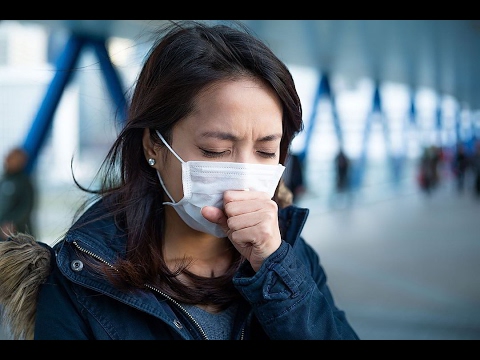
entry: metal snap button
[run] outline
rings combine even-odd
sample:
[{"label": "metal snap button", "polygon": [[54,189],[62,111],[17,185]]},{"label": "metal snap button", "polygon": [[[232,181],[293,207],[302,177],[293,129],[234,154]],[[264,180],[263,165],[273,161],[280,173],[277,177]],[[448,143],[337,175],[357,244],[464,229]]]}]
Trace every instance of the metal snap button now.
[{"label": "metal snap button", "polygon": [[183,327],[182,323],[177,319],[174,320],[174,324],[178,329],[182,329]]},{"label": "metal snap button", "polygon": [[83,262],[79,260],[73,260],[71,263],[71,269],[74,271],[78,272],[83,270]]}]

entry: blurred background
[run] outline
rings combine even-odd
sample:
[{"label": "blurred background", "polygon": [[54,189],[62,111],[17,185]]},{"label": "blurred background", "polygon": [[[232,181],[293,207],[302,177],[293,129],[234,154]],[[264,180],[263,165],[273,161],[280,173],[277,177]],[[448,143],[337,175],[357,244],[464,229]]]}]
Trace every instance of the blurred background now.
[{"label": "blurred background", "polygon": [[[295,203],[311,209],[303,235],[319,252],[338,303],[362,339],[480,339],[480,197],[474,191],[475,173],[473,164],[459,173],[457,154],[461,148],[473,163],[480,137],[480,29],[478,20],[241,20],[269,45],[291,70],[303,105],[305,129],[293,142],[285,179],[295,194]],[[126,101],[152,41],[155,29],[166,20],[0,20],[0,157],[4,157],[13,146],[22,145],[32,154],[30,167],[39,195],[34,217],[39,242],[54,243],[70,226],[75,211],[86,195],[73,184],[72,171],[83,186],[95,185],[95,174],[123,122],[122,101]],[[9,336],[0,329],[0,340]]]}]

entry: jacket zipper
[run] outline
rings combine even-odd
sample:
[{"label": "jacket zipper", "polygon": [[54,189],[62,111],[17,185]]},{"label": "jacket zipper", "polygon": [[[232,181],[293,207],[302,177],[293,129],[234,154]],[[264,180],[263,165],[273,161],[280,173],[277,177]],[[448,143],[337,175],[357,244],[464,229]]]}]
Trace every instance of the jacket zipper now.
[{"label": "jacket zipper", "polygon": [[149,285],[150,284],[145,284],[146,287],[158,293],[163,296],[178,307],[181,311],[185,313],[195,326],[200,332],[204,340],[209,340],[209,339],[204,330],[201,326],[196,320],[182,305],[172,298],[166,294],[165,294],[153,286]]},{"label": "jacket zipper", "polygon": [[[176,306],[190,319],[197,329],[201,334],[204,340],[209,340],[209,339],[204,330],[201,326],[191,314],[179,303],[177,301],[153,286],[148,284],[144,284],[145,287],[156,292],[167,299]],[[90,251],[85,249],[79,245],[75,240],[73,243],[77,249],[89,255],[113,269],[117,272],[117,269],[107,261],[95,254]],[[240,341],[244,339],[244,326],[242,329]]]}]

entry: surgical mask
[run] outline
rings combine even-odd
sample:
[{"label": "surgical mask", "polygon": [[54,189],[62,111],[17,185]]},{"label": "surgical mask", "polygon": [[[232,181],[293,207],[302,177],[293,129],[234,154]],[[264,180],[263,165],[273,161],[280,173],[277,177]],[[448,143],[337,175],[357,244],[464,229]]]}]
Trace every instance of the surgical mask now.
[{"label": "surgical mask", "polygon": [[208,205],[223,209],[223,193],[228,190],[249,190],[267,192],[271,198],[274,194],[285,167],[281,164],[271,165],[244,163],[204,161],[183,161],[165,140],[157,130],[158,135],[164,144],[181,163],[182,167],[182,182],[184,195],[182,199],[176,203],[166,188],[159,172],[157,172],[161,185],[171,201],[162,203],[173,207],[184,222],[192,228],[219,237],[227,237],[226,233],[220,226],[205,219],[201,213],[201,208]]}]

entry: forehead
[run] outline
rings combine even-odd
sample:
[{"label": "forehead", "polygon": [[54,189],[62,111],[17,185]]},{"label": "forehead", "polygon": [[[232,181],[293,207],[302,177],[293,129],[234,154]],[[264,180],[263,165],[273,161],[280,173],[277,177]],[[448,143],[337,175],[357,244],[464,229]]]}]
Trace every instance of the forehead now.
[{"label": "forehead", "polygon": [[278,96],[271,86],[260,80],[249,77],[237,79],[217,82],[203,89],[197,96],[194,103],[194,110],[186,119],[195,122],[194,126],[225,127],[238,127],[250,125],[259,128],[263,126],[271,127],[272,131],[277,131],[282,128],[282,105]]},{"label": "forehead", "polygon": [[260,90],[268,93],[273,96],[278,97],[277,95],[269,83],[262,79],[253,76],[245,75],[241,76],[215,81],[203,88],[196,96],[196,102],[200,102],[206,98],[218,97],[229,92],[227,91],[239,92],[242,88],[244,91],[253,90]]}]

